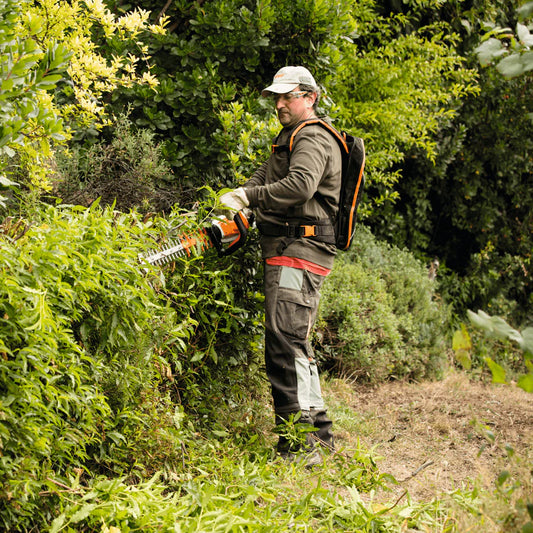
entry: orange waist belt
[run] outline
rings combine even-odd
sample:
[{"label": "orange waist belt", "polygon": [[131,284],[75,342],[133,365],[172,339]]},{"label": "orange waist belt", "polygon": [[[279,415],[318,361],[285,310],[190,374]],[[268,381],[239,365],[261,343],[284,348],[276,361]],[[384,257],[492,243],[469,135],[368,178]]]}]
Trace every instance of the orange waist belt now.
[{"label": "orange waist belt", "polygon": [[285,256],[274,256],[266,259],[266,263],[270,265],[277,266],[286,266],[299,269],[306,270],[315,274],[323,276],[327,276],[332,270],[322,266],[309,261],[303,259]]}]

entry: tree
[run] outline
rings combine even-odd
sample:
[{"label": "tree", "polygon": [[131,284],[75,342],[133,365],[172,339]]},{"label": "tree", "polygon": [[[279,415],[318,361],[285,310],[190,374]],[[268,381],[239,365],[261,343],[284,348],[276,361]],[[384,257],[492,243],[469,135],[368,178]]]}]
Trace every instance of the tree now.
[{"label": "tree", "polygon": [[[207,183],[217,187],[234,184],[234,166],[228,158],[228,146],[215,142],[223,137],[210,134],[224,128],[223,118],[237,101],[257,121],[266,120],[272,109],[259,99],[259,91],[281,65],[293,62],[305,63],[320,76],[320,70],[336,68],[339,43],[352,30],[351,2],[338,2],[331,0],[316,2],[277,0],[246,1],[228,0],[210,0],[202,3],[181,1],[168,3],[160,12],[160,2],[143,0],[142,7],[152,11],[153,21],[164,14],[169,20],[167,34],[154,36],[150,43],[154,61],[154,72],[160,82],[158,88],[138,87],[117,91],[113,96],[113,109],[131,108],[131,116],[138,128],[150,128],[163,142],[163,153],[172,166],[176,175],[176,185],[184,189],[182,202],[195,202],[198,187]],[[237,131],[243,132],[245,124],[237,124]],[[115,3],[115,9],[120,10],[120,3]]]},{"label": "tree", "polygon": [[[457,36],[444,37],[443,25],[430,25],[409,33],[395,36],[393,30],[397,25],[404,26],[408,23],[402,16],[392,16],[378,17],[362,29],[361,44],[348,44],[343,49],[343,60],[333,84],[332,96],[339,107],[340,122],[345,127],[354,129],[357,134],[365,139],[368,153],[367,173],[370,177],[366,205],[367,214],[373,214],[369,221],[373,227],[388,223],[382,215],[384,206],[399,199],[399,185],[403,179],[402,165],[407,151],[418,149],[430,160],[434,160],[438,151],[436,136],[440,129],[455,116],[461,100],[468,95],[477,92],[474,72],[465,67],[464,61],[455,51]],[[372,46],[364,47],[365,39],[369,39],[372,34]]]},{"label": "tree", "polygon": [[485,309],[511,318],[514,323],[521,324],[530,315],[533,303],[531,292],[532,281],[531,260],[533,221],[530,205],[533,200],[530,186],[533,167],[529,154],[533,148],[533,125],[525,113],[533,95],[531,85],[526,78],[506,81],[494,71],[481,72],[481,95],[467,99],[458,119],[441,133],[439,143],[440,151],[435,165],[424,159],[422,154],[413,151],[405,168],[407,179],[401,186],[402,201],[393,230],[401,241],[427,258],[438,257],[443,267],[439,274],[444,295],[453,304],[457,313],[462,316],[468,309]]},{"label": "tree", "polygon": [[455,312],[462,317],[469,308],[480,308],[509,317],[514,323],[521,324],[531,312],[531,247],[532,221],[529,206],[531,202],[530,186],[532,169],[530,156],[533,123],[527,118],[532,99],[530,73],[507,81],[493,69],[480,68],[472,52],[478,45],[483,20],[489,16],[497,25],[504,26],[514,20],[515,12],[509,1],[486,3],[481,1],[473,3],[466,13],[453,3],[434,11],[427,10],[420,18],[430,22],[439,17],[461,33],[456,45],[470,65],[478,71],[479,94],[472,93],[462,98],[456,116],[442,121],[431,137],[436,150],[433,158],[415,145],[406,151],[406,157],[398,165],[404,174],[397,187],[399,201],[394,205],[385,205],[372,220],[374,233],[400,246],[406,246],[427,262],[438,256],[441,266],[439,274],[443,296],[454,305]]},{"label": "tree", "polygon": [[[114,91],[111,106],[117,112],[130,107],[132,120],[138,128],[150,128],[161,141],[164,155],[174,169],[176,187],[182,189],[181,202],[190,205],[197,199],[198,186],[208,184],[215,188],[235,185],[237,176],[247,175],[251,158],[241,141],[251,133],[252,145],[262,147],[270,143],[272,107],[259,97],[259,92],[282,65],[289,64],[306,64],[327,90],[322,101],[322,110],[334,117],[339,127],[346,127],[365,138],[369,147],[367,213],[375,207],[396,197],[395,186],[401,175],[397,167],[405,150],[412,145],[423,146],[430,153],[434,150],[431,135],[454,111],[460,98],[475,89],[471,72],[465,68],[454,48],[454,37],[444,38],[444,27],[430,24],[412,35],[402,35],[410,18],[378,16],[379,6],[366,0],[355,4],[353,0],[315,2],[279,0],[263,0],[259,2],[238,2],[234,0],[211,0],[200,3],[180,1],[168,2],[163,8],[151,0],[143,0],[142,7],[151,11],[154,23],[163,15],[168,17],[168,33],[150,38],[150,50],[153,60],[152,71],[160,83],[156,88],[138,86]],[[248,124],[236,122],[235,129],[227,127],[228,114],[235,118],[244,113],[256,126],[252,132],[244,131]],[[114,10],[120,12],[120,3],[114,3]],[[242,106],[242,112],[236,112],[236,103]],[[422,61],[425,66],[422,73],[418,67]],[[234,142],[225,134],[234,133]]]}]

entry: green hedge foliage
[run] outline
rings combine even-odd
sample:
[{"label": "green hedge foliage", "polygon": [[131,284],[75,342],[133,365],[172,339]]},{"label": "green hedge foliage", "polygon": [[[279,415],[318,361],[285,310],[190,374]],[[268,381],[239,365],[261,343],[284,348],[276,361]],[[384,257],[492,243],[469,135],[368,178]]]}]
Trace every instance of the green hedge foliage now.
[{"label": "green hedge foliage", "polygon": [[[238,403],[239,390],[253,393],[254,375],[241,367],[254,368],[246,353],[255,350],[253,322],[258,323],[252,286],[246,280],[233,295],[228,278],[232,265],[245,268],[249,260],[219,262],[215,255],[198,256],[162,269],[143,268],[138,255],[149,246],[161,246],[176,226],[175,218],[142,220],[134,213],[127,215],[94,204],[91,208],[61,206],[44,208],[41,219],[30,223],[5,220],[0,235],[0,526],[5,530],[49,520],[58,486],[84,471],[120,475],[143,475],[164,463],[180,445],[179,429],[184,407],[194,411],[208,426],[228,402]],[[188,220],[188,228],[194,231],[197,220]],[[248,296],[248,304],[238,301]]]},{"label": "green hedge foliage", "polygon": [[113,405],[115,414],[131,403],[142,384],[150,378],[150,368],[145,364],[150,356],[150,330],[154,320],[167,318],[165,309],[151,303],[152,289],[142,277],[136,263],[136,249],[130,244],[138,239],[136,227],[109,211],[104,218],[97,214],[99,209],[83,210],[49,208],[40,222],[31,225],[20,239],[6,230],[2,236],[0,251],[0,400],[1,474],[0,501],[2,522],[7,529],[22,517],[30,517],[39,504],[39,493],[48,481],[86,463],[89,446],[104,446],[117,435],[106,432],[113,427]]},{"label": "green hedge foliage", "polygon": [[437,297],[435,283],[429,279],[427,269],[408,252],[376,240],[365,226],[360,226],[356,232],[356,240],[348,252],[339,254],[332,272],[324,285],[316,335],[318,352],[325,360],[326,366],[334,367],[335,371],[365,381],[377,382],[385,379],[435,377],[439,375],[446,363],[446,329],[450,313]]}]

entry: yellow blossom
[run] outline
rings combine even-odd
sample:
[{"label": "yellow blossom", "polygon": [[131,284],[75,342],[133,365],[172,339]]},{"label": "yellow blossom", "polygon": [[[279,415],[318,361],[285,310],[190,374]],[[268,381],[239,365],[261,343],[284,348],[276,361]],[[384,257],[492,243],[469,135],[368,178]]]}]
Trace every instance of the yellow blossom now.
[{"label": "yellow blossom", "polygon": [[159,82],[155,76],[154,76],[149,72],[144,72],[142,75],[142,80],[143,82],[148,84],[151,88],[155,88],[159,83]]},{"label": "yellow blossom", "polygon": [[[68,137],[69,133],[61,118],[82,127],[92,126],[98,128],[110,122],[105,113],[105,96],[120,86],[130,86],[136,83],[141,83],[153,88],[159,84],[156,78],[148,69],[149,49],[140,37],[144,31],[163,35],[168,19],[165,15],[155,24],[149,24],[149,12],[138,8],[117,18],[107,7],[104,0],[40,0],[31,4],[20,15],[17,25],[17,34],[20,39],[31,38],[38,40],[40,48],[44,51],[51,43],[62,45],[71,52],[67,69],[68,85],[64,85],[68,100],[59,107],[55,104],[54,93],[43,92],[37,96],[44,110],[57,120],[61,127],[54,135],[54,141],[60,141],[62,137]],[[25,166],[28,170],[33,186],[46,189],[48,172],[40,160],[40,153],[45,154],[52,148],[40,140],[39,131],[35,129],[24,133],[29,142],[24,146],[27,162]],[[125,55],[106,56],[100,50],[98,41],[93,41],[95,34],[107,39],[121,39],[127,44]]]},{"label": "yellow blossom", "polygon": [[145,28],[145,25],[148,20],[149,14],[147,11],[137,8],[136,10],[130,13],[119,18],[117,22],[117,28],[124,30],[130,33],[133,38],[140,30]]}]

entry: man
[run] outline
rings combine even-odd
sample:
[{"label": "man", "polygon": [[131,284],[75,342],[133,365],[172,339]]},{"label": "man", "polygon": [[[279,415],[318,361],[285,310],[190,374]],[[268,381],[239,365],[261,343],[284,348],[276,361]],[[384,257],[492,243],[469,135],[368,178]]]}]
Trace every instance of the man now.
[{"label": "man", "polygon": [[301,66],[287,66],[277,72],[271,85],[262,91],[262,96],[272,96],[278,117],[283,128],[274,142],[272,155],[243,186],[221,196],[220,201],[230,209],[239,210],[248,207],[255,209],[257,225],[261,235],[262,256],[265,261],[265,351],[266,371],[271,384],[277,427],[291,421],[312,425],[317,430],[311,435],[307,433],[306,443],[300,446],[285,437],[281,430],[277,450],[282,456],[292,458],[298,447],[308,453],[308,465],[318,460],[314,448],[316,441],[333,450],[332,422],[327,415],[321,391],[317,366],[309,340],[309,336],[317,314],[321,285],[332,267],[335,254],[334,232],[331,220],[337,210],[341,179],[342,161],[339,147],[334,137],[319,125],[311,124],[302,128],[296,135],[291,149],[287,146],[292,130],[304,121],[315,118],[320,90],[309,70]]}]

